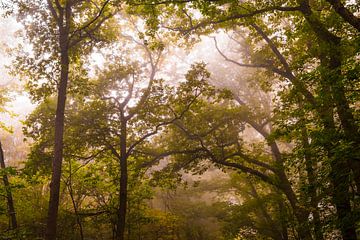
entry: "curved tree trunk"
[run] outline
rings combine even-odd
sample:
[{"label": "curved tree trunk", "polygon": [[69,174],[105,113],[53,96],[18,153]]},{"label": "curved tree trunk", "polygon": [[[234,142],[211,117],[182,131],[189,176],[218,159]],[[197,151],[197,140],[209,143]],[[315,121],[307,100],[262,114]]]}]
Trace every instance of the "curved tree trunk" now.
[{"label": "curved tree trunk", "polygon": [[[275,141],[267,142],[267,143],[270,148],[275,161],[277,171],[275,173],[278,178],[279,182],[276,186],[279,190],[283,192],[288,200],[296,218],[299,224],[297,230],[300,237],[305,240],[312,240],[311,231],[309,227],[309,218],[308,220],[309,213],[306,209],[300,206],[297,198],[292,188],[291,184],[286,175],[283,164],[282,155],[278,146]],[[268,138],[270,134],[264,130],[263,126],[261,126],[249,118],[242,119],[250,125],[260,134],[266,139]],[[235,100],[241,105],[246,105],[239,97],[235,97]]]}]

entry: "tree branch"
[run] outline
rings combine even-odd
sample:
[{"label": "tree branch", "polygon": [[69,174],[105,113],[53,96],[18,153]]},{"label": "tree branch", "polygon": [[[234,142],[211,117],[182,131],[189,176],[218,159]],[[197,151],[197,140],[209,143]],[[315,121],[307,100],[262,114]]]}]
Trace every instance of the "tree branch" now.
[{"label": "tree branch", "polygon": [[[77,29],[70,35],[69,40],[71,40],[78,32],[80,35],[81,36],[82,31],[87,29],[88,28],[100,18],[105,10],[106,6],[109,4],[110,0],[106,0],[102,5],[102,6],[95,17],[83,26]],[[100,25],[97,25],[96,29],[107,19],[110,17],[108,16],[109,17],[104,17],[104,19],[102,20]],[[82,40],[81,37],[75,41],[73,42],[77,43]],[[71,43],[72,46],[74,46],[74,43]],[[95,31],[94,28],[93,31]]]},{"label": "tree branch", "polygon": [[58,25],[59,27],[60,25],[59,17],[53,5],[52,0],[47,0],[48,7],[51,13],[56,21]]},{"label": "tree branch", "polygon": [[181,32],[186,35],[187,34],[192,31],[209,25],[214,25],[222,23],[233,20],[236,20],[244,18],[248,18],[253,17],[260,14],[269,12],[274,11],[281,11],[285,12],[290,11],[300,11],[300,6],[293,7],[289,6],[290,7],[284,6],[272,6],[270,7],[269,7],[253,11],[248,13],[236,14],[230,16],[226,16],[221,19],[217,20],[205,21],[198,24],[194,25],[191,27],[186,29],[179,27],[178,28],[164,27],[166,28],[174,30]]},{"label": "tree branch", "polygon": [[356,17],[353,13],[348,10],[340,0],[325,0],[331,4],[335,11],[336,12],[347,22],[359,31],[360,31],[360,18]]}]

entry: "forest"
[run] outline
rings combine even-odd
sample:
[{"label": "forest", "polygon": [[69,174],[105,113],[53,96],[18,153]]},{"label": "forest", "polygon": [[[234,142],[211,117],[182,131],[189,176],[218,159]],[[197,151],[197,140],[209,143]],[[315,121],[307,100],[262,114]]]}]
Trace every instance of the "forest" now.
[{"label": "forest", "polygon": [[0,0],[0,240],[277,240],[360,240],[360,0]]}]

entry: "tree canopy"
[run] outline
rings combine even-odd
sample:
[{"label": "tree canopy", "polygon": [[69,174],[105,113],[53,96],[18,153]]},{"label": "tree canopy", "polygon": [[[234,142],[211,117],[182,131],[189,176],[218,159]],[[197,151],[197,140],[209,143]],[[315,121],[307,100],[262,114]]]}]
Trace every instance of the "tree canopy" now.
[{"label": "tree canopy", "polygon": [[[17,19],[21,26],[16,36],[20,44],[7,51],[12,62],[6,70],[22,83],[12,96],[16,99],[24,90],[35,106],[22,123],[22,133],[18,130],[5,133],[7,121],[0,121],[0,152],[2,184],[0,190],[0,239],[196,239],[230,239],[319,240],[332,239],[357,240],[360,234],[360,108],[359,104],[360,94],[360,5],[360,1],[320,0],[269,1],[247,0],[242,1],[224,0],[91,0],[55,0],[39,1],[18,0],[0,2],[6,17]],[[0,114],[6,112],[6,103],[13,101],[6,93],[11,90],[0,85]]]}]

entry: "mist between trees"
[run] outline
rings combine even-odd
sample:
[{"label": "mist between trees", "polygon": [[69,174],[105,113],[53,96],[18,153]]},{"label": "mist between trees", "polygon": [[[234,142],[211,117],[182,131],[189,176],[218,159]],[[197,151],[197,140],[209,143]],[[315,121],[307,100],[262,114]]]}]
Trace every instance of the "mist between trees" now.
[{"label": "mist between trees", "polygon": [[360,64],[360,2],[333,0],[256,1],[210,0],[90,0],[2,0],[0,4],[3,16],[1,26],[1,57],[4,63],[0,70],[3,77],[0,87],[0,178],[0,239],[41,239],[192,240],[268,239],[281,240],[357,240],[360,233],[360,123]]}]

